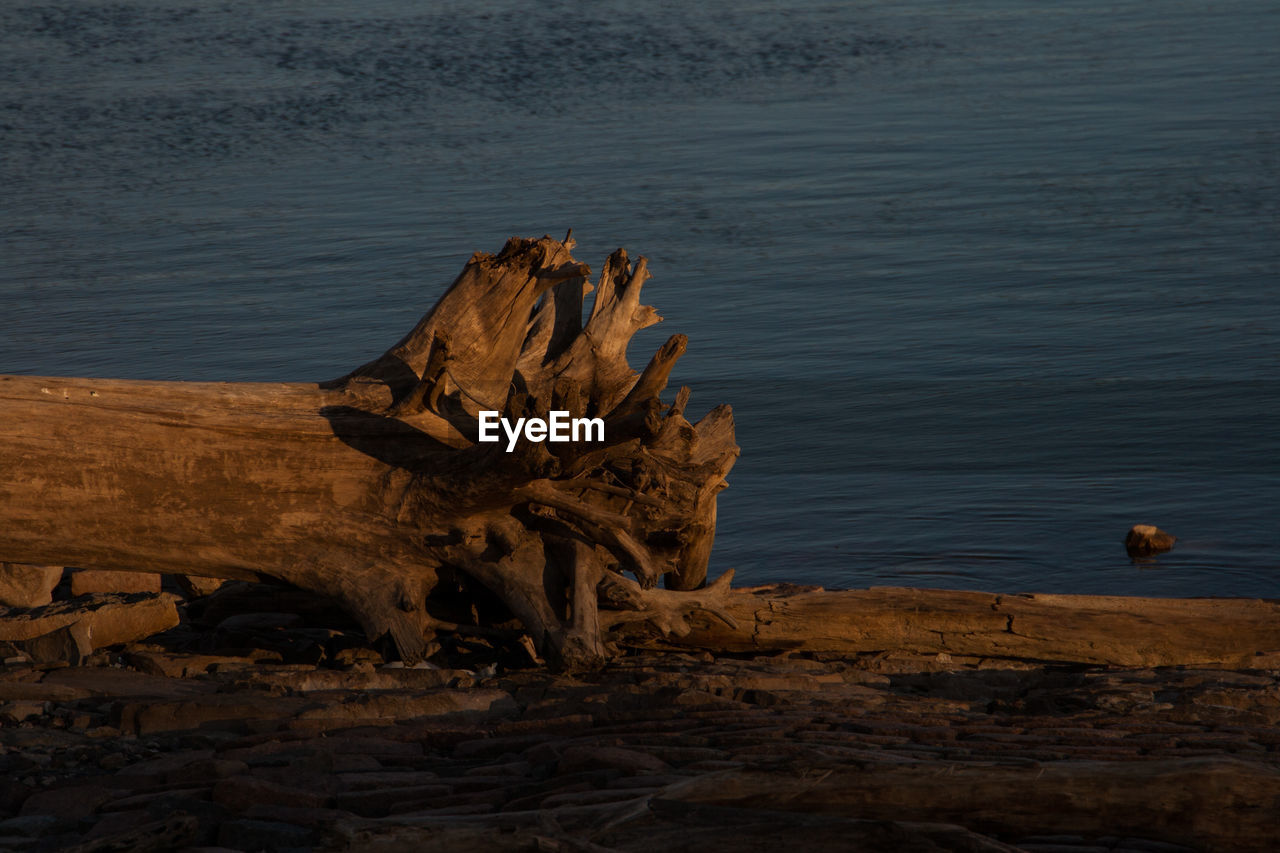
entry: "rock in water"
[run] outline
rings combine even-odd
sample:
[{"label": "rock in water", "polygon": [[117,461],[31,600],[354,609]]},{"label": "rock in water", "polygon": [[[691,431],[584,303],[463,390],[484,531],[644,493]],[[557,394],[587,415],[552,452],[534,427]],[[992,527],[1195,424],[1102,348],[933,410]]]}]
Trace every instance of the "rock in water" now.
[{"label": "rock in water", "polygon": [[1125,537],[1125,546],[1129,556],[1133,558],[1148,556],[1171,550],[1176,541],[1176,537],[1152,525],[1139,525],[1132,526]]}]

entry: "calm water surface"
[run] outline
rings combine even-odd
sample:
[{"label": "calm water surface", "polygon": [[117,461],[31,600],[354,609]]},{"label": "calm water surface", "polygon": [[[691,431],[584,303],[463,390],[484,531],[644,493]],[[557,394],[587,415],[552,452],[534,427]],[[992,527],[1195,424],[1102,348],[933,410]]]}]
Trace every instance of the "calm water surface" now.
[{"label": "calm water surface", "polygon": [[[651,258],[649,298],[667,319],[632,346],[636,364],[674,330],[693,340],[675,379],[694,388],[694,409],[733,403],[743,455],[722,498],[716,563],[747,580],[1138,594],[1280,596],[1280,51],[1280,6],[1264,3],[1127,2],[671,3],[228,2],[88,1],[0,6],[0,372],[230,380],[331,378],[385,349],[431,305],[474,249],[496,251],[507,236],[576,233],[580,258],[596,265],[618,244]],[[1156,523],[1182,537],[1176,550],[1143,567],[1129,564],[1119,540],[1133,522]]]}]

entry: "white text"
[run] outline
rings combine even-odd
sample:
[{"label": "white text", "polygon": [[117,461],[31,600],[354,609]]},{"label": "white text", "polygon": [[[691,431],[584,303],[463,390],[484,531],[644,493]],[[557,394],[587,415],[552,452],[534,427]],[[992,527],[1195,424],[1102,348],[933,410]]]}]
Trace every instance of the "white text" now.
[{"label": "white text", "polygon": [[571,418],[568,411],[554,410],[549,413],[549,419],[518,417],[513,425],[510,420],[502,417],[499,411],[480,411],[479,416],[479,442],[497,442],[502,440],[497,431],[500,425],[508,440],[506,452],[512,452],[520,435],[533,442],[604,441],[604,421],[600,418]]}]

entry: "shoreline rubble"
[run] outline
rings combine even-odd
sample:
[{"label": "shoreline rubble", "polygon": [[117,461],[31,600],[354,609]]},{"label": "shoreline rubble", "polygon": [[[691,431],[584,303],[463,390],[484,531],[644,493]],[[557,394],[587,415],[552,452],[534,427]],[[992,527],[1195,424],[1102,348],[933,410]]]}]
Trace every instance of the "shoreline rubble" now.
[{"label": "shoreline rubble", "polygon": [[[438,668],[386,664],[332,608],[289,589],[231,583],[205,600],[117,595],[116,607],[168,599],[185,620],[160,634],[81,654],[79,664],[9,660],[0,678],[0,849],[45,851],[231,849],[374,850],[739,851],[799,842],[808,849],[1042,851],[1270,850],[1280,789],[1280,659],[1266,617],[1276,605],[1266,601],[1170,600],[1149,613],[1135,600],[908,590],[820,591],[788,588],[794,608],[777,607],[780,586],[740,592],[739,631],[756,631],[768,610],[778,638],[808,619],[828,637],[847,632],[845,649],[637,648],[600,670],[553,673],[473,637]],[[1037,614],[1061,633],[1070,629],[1060,612],[1087,613],[1089,625],[1149,625],[1146,656],[1116,663],[974,654],[983,631],[972,629],[983,607],[999,625],[1015,605],[1014,625]],[[1158,640],[1170,633],[1211,650],[1214,663],[1181,661]],[[710,621],[683,642],[708,643],[729,627]],[[1125,654],[1133,634],[1112,630],[1113,647]],[[846,622],[829,618],[836,599],[848,605]],[[1047,630],[1016,641],[1048,643]],[[932,632],[951,652],[921,642]]]}]

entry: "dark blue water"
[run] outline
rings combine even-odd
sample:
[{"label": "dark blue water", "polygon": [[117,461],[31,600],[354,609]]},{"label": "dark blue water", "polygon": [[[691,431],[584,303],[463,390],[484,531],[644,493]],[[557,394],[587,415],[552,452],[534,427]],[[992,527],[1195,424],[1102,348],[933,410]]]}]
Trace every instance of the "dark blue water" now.
[{"label": "dark blue water", "polygon": [[[1280,27],[1280,7],[1267,3],[1128,2],[670,3],[364,3],[138,0],[0,5],[0,372],[230,380],[331,378],[385,349],[428,308],[474,249],[495,251],[507,236],[576,233],[579,258],[596,264],[619,244],[651,258],[650,299],[667,319],[632,346],[636,364],[674,330],[693,339],[675,379],[694,387],[694,409],[733,403],[743,455],[722,498],[716,563],[745,579],[1163,595],[1280,595]],[[1147,565],[1131,565],[1119,541],[1132,523],[1155,523],[1182,537],[1176,550]]]}]

